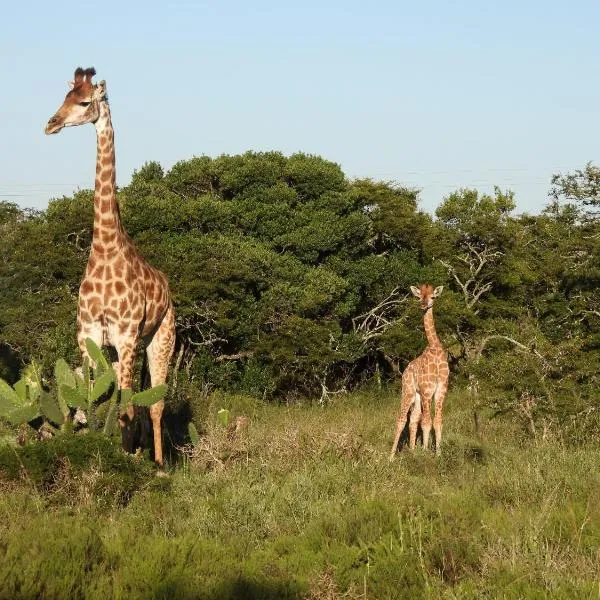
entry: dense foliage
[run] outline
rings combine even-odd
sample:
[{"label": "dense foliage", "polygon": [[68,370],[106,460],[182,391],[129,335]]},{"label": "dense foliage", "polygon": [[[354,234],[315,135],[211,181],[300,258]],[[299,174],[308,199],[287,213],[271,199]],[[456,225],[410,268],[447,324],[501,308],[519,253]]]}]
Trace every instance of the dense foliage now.
[{"label": "dense foliage", "polygon": [[[384,182],[348,180],[338,165],[311,155],[249,152],[241,156],[201,157],[179,162],[166,174],[158,163],[146,163],[118,193],[124,222],[142,254],[169,276],[176,306],[178,337],[175,366],[176,396],[190,388],[239,390],[259,397],[291,399],[304,394],[322,399],[370,380],[392,379],[424,346],[420,310],[406,295],[409,285],[427,281],[446,288],[436,307],[437,331],[450,352],[455,381],[464,380],[476,406],[516,411],[534,434],[544,434],[558,422],[567,427],[575,415],[595,416],[600,350],[600,226],[597,218],[599,170],[591,164],[573,174],[555,175],[548,208],[540,215],[517,215],[513,195],[498,189],[490,196],[463,188],[445,198],[433,217],[418,209],[418,192]],[[46,211],[28,211],[0,201],[0,376],[14,383],[22,366],[36,358],[48,372],[60,356],[74,365],[79,361],[74,335],[77,292],[89,250],[92,227],[92,192],[79,190],[74,196],[52,200]]]}]

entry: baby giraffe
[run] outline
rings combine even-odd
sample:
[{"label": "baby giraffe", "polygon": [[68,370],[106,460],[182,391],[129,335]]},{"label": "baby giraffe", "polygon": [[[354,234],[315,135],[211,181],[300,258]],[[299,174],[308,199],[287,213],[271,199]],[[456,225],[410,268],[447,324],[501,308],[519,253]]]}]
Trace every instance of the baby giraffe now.
[{"label": "baby giraffe", "polygon": [[424,448],[428,447],[431,424],[431,400],[434,399],[435,405],[434,427],[435,433],[436,455],[441,453],[442,413],[443,402],[447,391],[449,372],[446,352],[443,348],[436,333],[432,310],[435,298],[441,295],[444,286],[434,288],[427,283],[418,287],[411,286],[411,292],[419,299],[421,307],[424,311],[424,326],[428,344],[421,355],[409,363],[402,376],[402,395],[400,411],[397,423],[396,433],[389,460],[394,459],[400,437],[406,424],[408,413],[412,406],[409,428],[409,446],[411,450],[415,448],[417,428],[420,421],[422,430]]}]

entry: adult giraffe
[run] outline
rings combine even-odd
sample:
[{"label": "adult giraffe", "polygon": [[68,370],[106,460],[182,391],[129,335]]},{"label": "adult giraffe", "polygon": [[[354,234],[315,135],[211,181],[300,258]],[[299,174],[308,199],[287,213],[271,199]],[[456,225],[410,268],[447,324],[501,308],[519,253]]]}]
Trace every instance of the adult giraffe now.
[{"label": "adult giraffe", "polygon": [[409,429],[409,449],[415,449],[417,427],[420,421],[423,435],[423,446],[427,449],[431,427],[431,399],[435,400],[435,411],[434,424],[436,448],[436,455],[441,453],[442,422],[442,409],[447,390],[449,371],[446,351],[444,350],[436,333],[433,312],[434,299],[442,294],[443,285],[434,289],[430,284],[417,287],[411,286],[411,292],[419,299],[421,307],[424,311],[424,326],[428,344],[422,354],[408,364],[402,376],[402,395],[400,413],[398,418],[395,437],[390,455],[390,461],[394,458],[401,434],[406,424],[408,411],[412,407]]},{"label": "adult giraffe", "polygon": [[[48,122],[44,133],[53,135],[65,127],[94,123],[97,135],[97,152],[94,200],[94,221],[92,245],[85,273],[80,286],[77,316],[77,340],[83,357],[87,356],[85,341],[89,336],[98,346],[114,346],[118,355],[117,375],[122,397],[127,406],[119,418],[124,444],[131,452],[135,409],[127,400],[131,395],[134,362],[139,338],[145,340],[152,387],[165,382],[175,340],[174,312],[167,279],[162,273],[147,263],[140,255],[122,225],[116,196],[114,134],[104,80],[93,84],[94,68],[77,68],[64,102]],[[155,462],[163,465],[161,421],[164,405],[164,398],[149,408],[153,427]]]}]

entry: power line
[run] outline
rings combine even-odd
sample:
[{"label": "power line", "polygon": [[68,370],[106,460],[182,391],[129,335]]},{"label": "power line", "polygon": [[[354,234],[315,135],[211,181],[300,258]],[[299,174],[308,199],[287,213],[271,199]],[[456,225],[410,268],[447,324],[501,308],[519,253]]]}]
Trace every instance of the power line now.
[{"label": "power line", "polygon": [[[541,178],[540,173],[541,169],[521,168],[507,168],[424,170],[373,172],[366,174],[348,176],[352,179],[359,179],[365,177],[376,179],[388,179],[406,187],[413,187],[423,191],[431,191],[435,189],[446,190],[456,190],[462,188],[499,186],[510,188],[529,186],[551,186],[551,173],[568,171],[573,167],[552,167],[547,171],[549,175]],[[94,189],[94,180],[83,182],[12,182],[0,183],[0,198],[26,199],[31,198],[53,198],[74,193],[78,191]],[[474,175],[475,179],[469,179],[468,175]],[[519,179],[520,174],[524,176],[523,180]],[[446,179],[445,175],[451,176]]]}]

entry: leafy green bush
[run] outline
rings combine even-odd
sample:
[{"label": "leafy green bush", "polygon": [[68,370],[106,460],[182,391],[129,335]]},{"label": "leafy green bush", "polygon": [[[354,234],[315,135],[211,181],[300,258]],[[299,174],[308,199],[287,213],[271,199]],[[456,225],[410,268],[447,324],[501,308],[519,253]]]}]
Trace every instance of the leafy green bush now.
[{"label": "leafy green bush", "polygon": [[121,506],[127,504],[134,493],[147,483],[154,473],[154,467],[146,461],[142,461],[124,453],[119,446],[99,433],[89,433],[57,436],[40,442],[27,444],[22,447],[0,446],[0,481],[11,481],[24,483],[47,495],[50,501],[61,504],[93,503],[98,506]]}]

